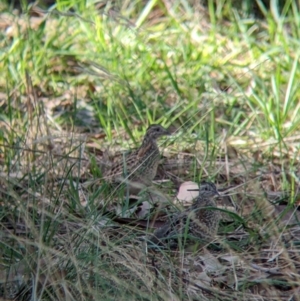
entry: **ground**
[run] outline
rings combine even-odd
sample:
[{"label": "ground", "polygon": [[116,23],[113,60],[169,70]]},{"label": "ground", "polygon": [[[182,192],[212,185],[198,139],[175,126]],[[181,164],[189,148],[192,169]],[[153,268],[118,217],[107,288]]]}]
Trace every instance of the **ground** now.
[{"label": "ground", "polygon": [[[0,255],[0,299],[25,300],[299,300],[299,200],[300,157],[299,152],[300,130],[299,81],[299,7],[292,1],[287,1],[279,8],[273,3],[269,10],[261,5],[259,13],[235,5],[234,1],[207,1],[202,4],[191,1],[103,2],[95,4],[82,1],[64,0],[51,7],[24,6],[22,12],[1,3],[0,102]],[[218,233],[211,243],[192,251],[148,250],[146,241],[150,231],[148,220],[153,221],[158,207],[144,195],[135,207],[136,196],[129,197],[120,192],[108,193],[101,173],[128,150],[138,147],[147,127],[154,122],[172,129],[172,136],[158,141],[163,158],[154,185],[158,201],[164,200],[162,216],[182,209],[177,197],[180,186],[188,181],[210,180],[216,184],[223,197],[218,199],[218,209],[223,213]]]}]

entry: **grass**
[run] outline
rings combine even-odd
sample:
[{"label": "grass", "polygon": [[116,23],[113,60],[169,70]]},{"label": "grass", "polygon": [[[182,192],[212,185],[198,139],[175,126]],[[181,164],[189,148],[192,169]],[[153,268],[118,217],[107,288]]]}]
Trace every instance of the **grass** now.
[{"label": "grass", "polygon": [[[0,298],[17,295],[17,300],[220,300],[252,300],[260,297],[264,300],[298,300],[299,280],[298,219],[295,205],[299,204],[299,132],[300,126],[299,83],[299,8],[295,1],[285,1],[279,9],[272,0],[270,9],[266,9],[261,1],[257,1],[262,11],[260,19],[254,14],[248,1],[243,2],[244,10],[232,1],[206,1],[206,5],[179,0],[172,5],[163,1],[105,3],[97,9],[92,2],[59,0],[46,14],[39,11],[35,18],[27,5],[23,5],[24,14],[16,15],[9,5],[1,4],[0,76],[0,196],[1,249]],[[145,249],[143,241],[146,231],[114,222],[112,213],[124,212],[122,205],[116,206],[100,179],[108,157],[113,160],[122,150],[137,146],[147,127],[151,122],[177,128],[172,138],[160,142],[166,156],[165,167],[168,176],[179,177],[179,181],[209,179],[214,180],[221,187],[229,188],[225,202],[227,212],[235,205],[235,213],[225,213],[215,244],[206,251],[202,249],[193,254],[161,251],[154,255]],[[162,189],[172,199],[176,193],[165,182]],[[125,210],[124,217],[136,217],[138,211]],[[81,183],[94,180],[97,184],[88,188]],[[13,284],[16,291],[9,293]]]}]

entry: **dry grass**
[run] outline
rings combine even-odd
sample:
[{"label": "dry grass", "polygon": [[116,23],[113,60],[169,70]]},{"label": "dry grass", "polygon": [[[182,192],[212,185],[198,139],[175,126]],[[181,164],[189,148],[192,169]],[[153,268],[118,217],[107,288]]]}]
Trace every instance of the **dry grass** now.
[{"label": "dry grass", "polygon": [[[168,147],[162,176],[166,179],[177,179],[176,185],[195,174],[201,173],[203,178],[210,176],[215,177],[219,187],[226,187],[225,196],[218,204],[224,208],[223,219],[218,236],[212,246],[202,248],[193,253],[181,251],[148,251],[143,240],[147,230],[119,224],[113,221],[105,208],[100,205],[108,201],[101,191],[96,194],[82,188],[81,181],[93,177],[90,173],[91,159],[88,143],[74,134],[58,137],[41,107],[36,108],[37,100],[28,93],[28,101],[32,100],[32,112],[39,112],[30,121],[26,137],[20,148],[5,148],[11,155],[10,166],[2,165],[1,176],[1,246],[2,269],[1,294],[7,298],[14,297],[18,300],[45,299],[68,300],[115,299],[133,298],[144,300],[285,300],[299,300],[299,250],[297,244],[299,240],[299,215],[296,207],[287,206],[291,199],[296,205],[299,201],[299,187],[296,182],[292,191],[284,189],[283,176],[290,182],[294,175],[282,165],[268,162],[257,153],[255,159],[241,149],[231,150],[224,142],[216,152],[220,155],[214,163],[206,160],[200,144],[196,150],[197,155],[174,151],[175,145]],[[101,155],[95,155],[100,163],[103,159]],[[274,150],[274,163],[277,154]],[[259,147],[263,153],[263,145]]]}]

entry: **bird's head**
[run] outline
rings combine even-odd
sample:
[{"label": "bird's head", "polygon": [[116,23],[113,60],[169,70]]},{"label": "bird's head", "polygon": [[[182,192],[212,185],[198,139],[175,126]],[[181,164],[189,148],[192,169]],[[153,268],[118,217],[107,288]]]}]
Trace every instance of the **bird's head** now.
[{"label": "bird's head", "polygon": [[156,124],[153,124],[149,126],[146,132],[145,139],[149,140],[147,139],[155,140],[160,137],[162,136],[166,136],[171,135],[169,131],[165,128],[160,125]]}]

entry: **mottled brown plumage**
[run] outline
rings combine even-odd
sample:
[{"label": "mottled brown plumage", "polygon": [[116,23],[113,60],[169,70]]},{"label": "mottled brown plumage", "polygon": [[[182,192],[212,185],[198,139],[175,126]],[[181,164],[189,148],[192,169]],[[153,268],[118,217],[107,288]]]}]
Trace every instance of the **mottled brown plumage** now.
[{"label": "mottled brown plumage", "polygon": [[156,142],[159,137],[167,135],[170,135],[169,131],[160,125],[154,124],[148,127],[141,146],[136,150],[128,154],[128,155],[125,159],[114,164],[105,174],[106,181],[116,187],[117,187],[121,184],[127,184],[131,193],[137,193],[144,188],[151,185],[156,174],[160,159],[160,153]]},{"label": "mottled brown plumage", "polygon": [[214,198],[219,195],[215,185],[209,182],[202,182],[199,187],[199,196],[194,201],[193,205],[192,205],[184,211],[173,215],[164,225],[156,230],[150,240],[150,245],[159,245],[173,249],[178,247],[179,244],[184,245],[191,241],[197,242],[198,241],[203,244],[213,240],[217,232],[220,218],[220,214],[219,211],[207,207],[217,207]]}]

